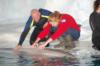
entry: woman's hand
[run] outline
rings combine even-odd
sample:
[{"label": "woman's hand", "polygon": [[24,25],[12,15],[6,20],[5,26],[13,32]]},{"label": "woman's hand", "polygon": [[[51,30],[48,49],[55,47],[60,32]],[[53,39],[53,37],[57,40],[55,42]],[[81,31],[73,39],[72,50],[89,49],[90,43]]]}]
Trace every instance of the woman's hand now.
[{"label": "woman's hand", "polygon": [[40,49],[45,49],[45,46],[47,45],[43,44],[38,47]]}]

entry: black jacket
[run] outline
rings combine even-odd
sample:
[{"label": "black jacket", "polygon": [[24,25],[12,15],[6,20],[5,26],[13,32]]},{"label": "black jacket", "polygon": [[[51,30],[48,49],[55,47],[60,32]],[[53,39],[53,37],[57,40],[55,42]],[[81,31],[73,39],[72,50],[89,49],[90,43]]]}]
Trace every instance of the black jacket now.
[{"label": "black jacket", "polygon": [[100,37],[100,14],[98,13],[94,12],[90,15],[90,19],[89,20],[92,31],[92,38],[96,37]]}]

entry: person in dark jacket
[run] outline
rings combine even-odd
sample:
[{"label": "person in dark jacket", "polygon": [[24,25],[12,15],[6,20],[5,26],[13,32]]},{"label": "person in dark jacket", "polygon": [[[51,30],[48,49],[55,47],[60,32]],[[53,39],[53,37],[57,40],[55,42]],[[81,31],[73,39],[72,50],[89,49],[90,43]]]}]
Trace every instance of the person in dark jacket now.
[{"label": "person in dark jacket", "polygon": [[50,11],[45,9],[33,9],[31,13],[31,15],[26,23],[25,27],[20,37],[19,42],[16,47],[15,49],[17,49],[21,48],[24,41],[28,33],[33,26],[35,26],[35,27],[30,38],[30,45],[32,45],[32,44],[36,39],[38,34],[43,30],[43,26],[48,20],[49,15],[53,12]]},{"label": "person in dark jacket", "polygon": [[94,11],[91,13],[90,17],[89,21],[90,19],[89,23],[90,21],[90,26],[92,30],[92,40],[93,46],[92,47],[97,50],[100,50],[100,0],[95,0],[94,3]]}]

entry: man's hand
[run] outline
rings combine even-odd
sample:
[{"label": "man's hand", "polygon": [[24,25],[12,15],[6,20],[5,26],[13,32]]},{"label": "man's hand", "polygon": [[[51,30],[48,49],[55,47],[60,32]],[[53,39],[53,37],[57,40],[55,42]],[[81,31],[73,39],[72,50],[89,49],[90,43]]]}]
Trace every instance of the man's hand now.
[{"label": "man's hand", "polygon": [[53,41],[50,37],[45,43],[39,46],[39,49],[44,49],[46,45]]},{"label": "man's hand", "polygon": [[38,47],[38,43],[36,42],[32,44],[31,48],[33,48]]},{"label": "man's hand", "polygon": [[21,45],[17,45],[14,49],[14,51],[17,51],[23,47]]},{"label": "man's hand", "polygon": [[35,42],[32,44],[31,48],[39,47],[38,46],[39,44],[38,43],[40,40],[40,38],[37,38]]}]

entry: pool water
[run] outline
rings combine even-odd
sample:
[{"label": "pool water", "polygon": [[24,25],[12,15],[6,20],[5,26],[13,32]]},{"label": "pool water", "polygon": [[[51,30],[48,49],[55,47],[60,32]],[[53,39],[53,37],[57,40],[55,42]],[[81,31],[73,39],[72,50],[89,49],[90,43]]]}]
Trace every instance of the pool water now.
[{"label": "pool water", "polygon": [[89,56],[87,53],[83,58],[81,54],[81,56],[77,55],[78,56],[73,56],[73,58],[59,57],[48,57],[39,55],[35,55],[31,56],[33,55],[29,55],[25,53],[20,52],[18,53],[17,53],[12,50],[12,48],[0,48],[0,66],[100,66],[100,58],[99,57],[95,57]]}]

